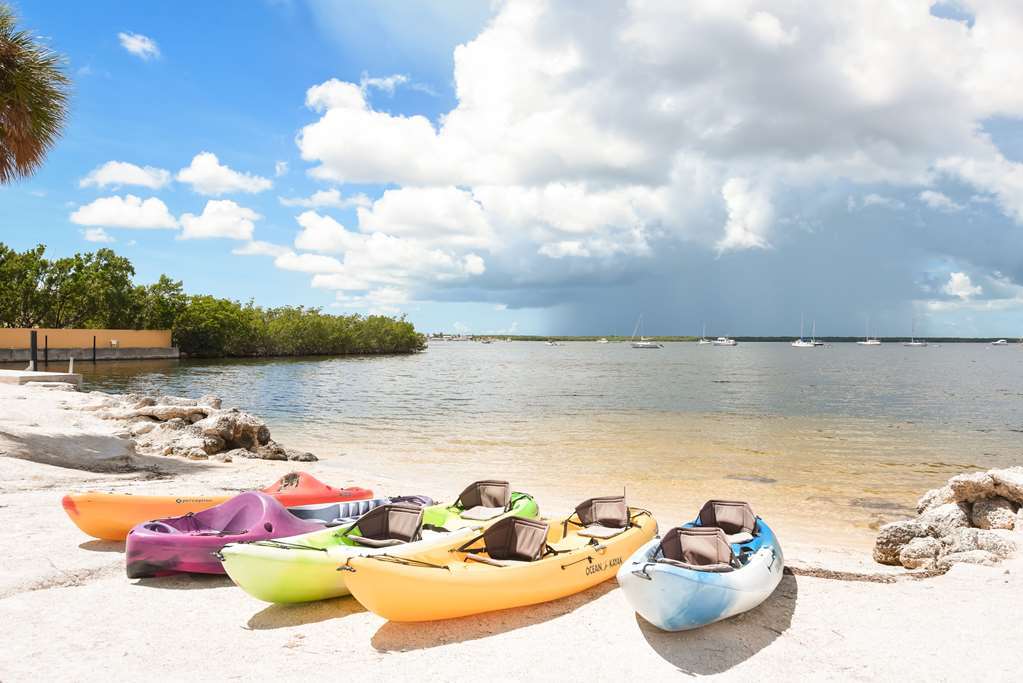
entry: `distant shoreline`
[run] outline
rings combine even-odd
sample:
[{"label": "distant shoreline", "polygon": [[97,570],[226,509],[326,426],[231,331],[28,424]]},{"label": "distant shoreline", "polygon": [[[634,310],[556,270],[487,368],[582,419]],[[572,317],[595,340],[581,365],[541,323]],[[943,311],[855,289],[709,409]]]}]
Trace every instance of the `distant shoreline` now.
[{"label": "distant shoreline", "polygon": [[[484,340],[533,341],[537,342],[556,341],[570,341],[593,342],[605,339],[611,342],[631,342],[634,337],[624,336],[576,335],[527,335],[479,334],[468,335],[463,339],[454,339],[444,340],[437,337],[428,337],[428,341],[469,341]],[[1003,339],[1008,340],[1008,346],[1020,344],[1018,337],[927,337],[919,336],[912,339],[932,343],[989,343]],[[798,337],[792,336],[730,336],[738,342],[790,342]],[[652,335],[643,337],[647,340],[663,342],[697,342],[701,337],[693,336],[662,336]],[[862,336],[819,336],[814,339],[827,343],[852,343],[864,340]],[[911,337],[873,337],[884,343],[901,343],[911,341]]]}]

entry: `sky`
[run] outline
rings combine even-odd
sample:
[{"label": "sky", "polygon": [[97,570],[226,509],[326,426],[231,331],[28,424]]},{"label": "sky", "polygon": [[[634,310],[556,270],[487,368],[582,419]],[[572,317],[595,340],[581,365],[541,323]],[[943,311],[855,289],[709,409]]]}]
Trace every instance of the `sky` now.
[{"label": "sky", "polygon": [[330,312],[404,314],[421,330],[508,334],[631,334],[642,314],[645,334],[776,335],[798,335],[801,316],[822,335],[909,335],[1023,337],[1023,88],[1023,4],[992,0],[861,0],[823,4],[806,0],[652,0],[575,2],[440,0],[92,3],[87,13],[74,3],[16,1],[20,22],[65,56],[74,89],[67,131],[35,177],[0,189],[0,241],[20,250],[44,243],[53,257],[107,246],[134,261],[140,283],[166,274],[185,283],[186,290],[268,305],[314,305]]}]

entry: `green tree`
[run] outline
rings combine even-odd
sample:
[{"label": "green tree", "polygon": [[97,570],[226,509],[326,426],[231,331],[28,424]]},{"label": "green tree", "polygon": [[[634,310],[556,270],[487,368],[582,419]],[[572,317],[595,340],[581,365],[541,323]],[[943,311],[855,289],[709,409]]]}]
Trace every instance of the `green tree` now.
[{"label": "green tree", "polygon": [[5,184],[30,175],[41,165],[46,155],[60,136],[68,114],[70,82],[62,70],[63,58],[41,42],[30,32],[16,28],[14,13],[8,5],[0,3],[0,184]]}]

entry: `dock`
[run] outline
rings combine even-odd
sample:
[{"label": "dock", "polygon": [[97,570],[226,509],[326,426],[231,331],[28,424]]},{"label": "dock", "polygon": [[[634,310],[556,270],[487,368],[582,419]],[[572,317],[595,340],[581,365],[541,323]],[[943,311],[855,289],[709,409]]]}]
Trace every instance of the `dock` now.
[{"label": "dock", "polygon": [[37,382],[43,382],[66,383],[80,387],[82,382],[82,375],[77,373],[32,371],[26,370],[20,370],[0,369],[0,383],[13,384],[25,384]]}]

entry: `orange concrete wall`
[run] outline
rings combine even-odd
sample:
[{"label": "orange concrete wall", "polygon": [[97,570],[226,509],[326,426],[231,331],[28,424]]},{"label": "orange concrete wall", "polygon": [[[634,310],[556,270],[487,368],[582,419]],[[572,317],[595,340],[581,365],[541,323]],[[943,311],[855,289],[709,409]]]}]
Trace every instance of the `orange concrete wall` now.
[{"label": "orange concrete wall", "polygon": [[[112,348],[111,340],[117,340],[119,348],[171,348],[171,330],[113,330],[65,329],[39,329],[35,330],[38,334],[38,346],[41,350],[48,342],[49,349],[69,348],[92,349],[94,335],[97,348]],[[22,328],[0,328],[0,348],[9,349],[26,349],[30,347],[30,330]]]}]

